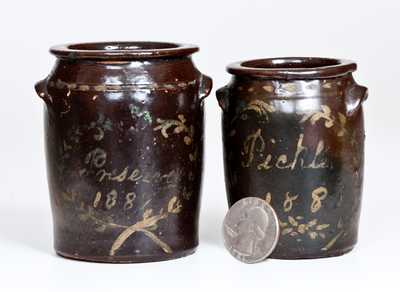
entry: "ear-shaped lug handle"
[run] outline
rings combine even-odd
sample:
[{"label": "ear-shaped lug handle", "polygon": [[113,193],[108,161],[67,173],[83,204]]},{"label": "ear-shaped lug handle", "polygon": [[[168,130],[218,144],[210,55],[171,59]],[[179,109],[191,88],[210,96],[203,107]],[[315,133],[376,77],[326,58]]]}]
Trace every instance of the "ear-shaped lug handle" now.
[{"label": "ear-shaped lug handle", "polygon": [[54,102],[53,101],[52,97],[48,94],[47,87],[47,83],[48,79],[47,78],[40,81],[35,84],[35,88],[36,92],[41,99],[43,99],[46,104],[50,104]]},{"label": "ear-shaped lug handle", "polygon": [[201,101],[205,99],[210,93],[211,92],[213,83],[211,78],[206,75],[202,74],[200,80],[200,84],[199,91],[200,89],[199,97]]},{"label": "ear-shaped lug handle", "polygon": [[216,95],[218,103],[222,110],[225,111],[227,110],[229,101],[228,94],[228,90],[229,92],[228,86],[224,86],[216,91]]},{"label": "ear-shaped lug handle", "polygon": [[368,97],[368,90],[366,87],[356,84],[355,84],[349,88],[346,93],[345,97],[346,115],[348,116],[352,116],[361,106],[363,101],[364,102]]}]

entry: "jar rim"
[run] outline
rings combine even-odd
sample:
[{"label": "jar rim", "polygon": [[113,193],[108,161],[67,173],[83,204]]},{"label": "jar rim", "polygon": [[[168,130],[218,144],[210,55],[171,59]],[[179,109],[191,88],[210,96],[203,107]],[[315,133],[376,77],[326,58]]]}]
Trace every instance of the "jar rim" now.
[{"label": "jar rim", "polygon": [[50,47],[50,52],[58,58],[77,59],[90,59],[113,60],[126,60],[143,59],[188,56],[199,50],[198,46],[190,44],[186,44],[166,42],[144,41],[112,41],[110,42],[93,42],[75,43],[58,45]]},{"label": "jar rim", "polygon": [[282,57],[278,58],[268,58],[247,60],[233,63],[227,66],[227,70],[230,74],[237,75],[244,75],[263,78],[276,79],[315,79],[335,77],[347,74],[353,72],[357,69],[357,64],[351,60],[330,58],[312,57]]}]

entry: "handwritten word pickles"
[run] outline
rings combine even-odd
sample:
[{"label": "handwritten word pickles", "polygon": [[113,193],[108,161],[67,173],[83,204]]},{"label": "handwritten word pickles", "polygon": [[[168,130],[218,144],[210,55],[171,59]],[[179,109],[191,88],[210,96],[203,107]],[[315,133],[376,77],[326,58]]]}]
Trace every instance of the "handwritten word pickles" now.
[{"label": "handwritten word pickles", "polygon": [[295,152],[290,155],[285,153],[277,155],[274,155],[270,153],[264,153],[266,148],[266,143],[264,138],[261,133],[261,129],[260,128],[248,136],[244,142],[242,153],[243,158],[242,161],[242,167],[250,167],[254,161],[257,153],[266,158],[262,161],[257,161],[257,170],[268,170],[273,168],[294,170],[298,166],[304,169],[313,169],[328,168],[329,165],[327,161],[323,159],[322,155],[325,149],[324,141],[320,140],[315,148],[311,161],[307,162],[305,160],[302,156],[303,155],[310,151],[310,149],[303,145],[304,134],[300,134],[297,140]]}]

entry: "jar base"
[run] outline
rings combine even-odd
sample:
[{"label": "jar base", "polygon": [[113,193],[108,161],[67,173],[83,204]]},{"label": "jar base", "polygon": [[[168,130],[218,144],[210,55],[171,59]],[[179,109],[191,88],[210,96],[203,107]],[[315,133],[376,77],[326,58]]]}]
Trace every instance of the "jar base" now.
[{"label": "jar base", "polygon": [[180,258],[188,256],[192,254],[197,250],[195,248],[190,249],[178,252],[174,252],[173,254],[168,255],[156,255],[140,256],[136,255],[132,256],[85,256],[66,253],[56,250],[56,254],[64,258],[75,260],[91,262],[104,263],[113,263],[117,264],[130,263],[138,263],[157,262],[171,260]]},{"label": "jar base", "polygon": [[341,256],[346,254],[353,250],[355,245],[353,245],[343,249],[333,250],[324,253],[312,254],[304,254],[298,255],[282,254],[276,255],[272,254],[269,258],[273,259],[290,260],[314,259],[328,258]]}]

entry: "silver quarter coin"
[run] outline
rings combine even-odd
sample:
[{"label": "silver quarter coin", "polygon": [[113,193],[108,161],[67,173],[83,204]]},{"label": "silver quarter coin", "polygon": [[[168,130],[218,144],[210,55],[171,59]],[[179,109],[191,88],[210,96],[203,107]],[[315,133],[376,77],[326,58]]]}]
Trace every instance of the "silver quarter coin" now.
[{"label": "silver quarter coin", "polygon": [[253,197],[247,197],[235,203],[229,210],[223,222],[223,232],[224,244],[232,256],[241,261],[247,263],[254,263],[262,261],[268,257],[274,250],[278,241],[279,235],[279,224],[277,216],[273,208],[265,201],[259,198]]}]

